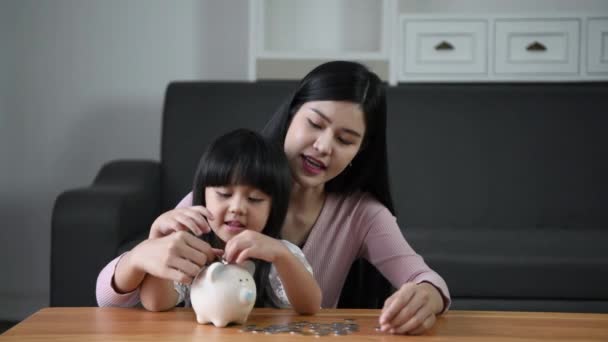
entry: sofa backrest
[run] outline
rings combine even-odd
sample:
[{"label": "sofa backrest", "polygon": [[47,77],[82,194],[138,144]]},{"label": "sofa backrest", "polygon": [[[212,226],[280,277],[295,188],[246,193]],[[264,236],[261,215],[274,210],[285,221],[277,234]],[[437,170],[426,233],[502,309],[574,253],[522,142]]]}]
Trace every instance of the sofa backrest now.
[{"label": "sofa backrest", "polygon": [[608,212],[605,205],[608,201],[608,84],[462,84],[440,85],[424,84],[390,87],[388,91],[389,114],[388,139],[394,193],[398,209],[408,225],[455,226],[484,226],[490,229],[525,225],[605,229],[608,222]]},{"label": "sofa backrest", "polygon": [[194,173],[205,147],[216,138],[229,131],[238,128],[249,128],[259,131],[281,103],[295,87],[295,82],[262,82],[258,83],[240,82],[174,82],[169,85],[166,92],[163,116],[161,150],[162,180],[162,204],[163,211],[172,208],[191,190]]}]

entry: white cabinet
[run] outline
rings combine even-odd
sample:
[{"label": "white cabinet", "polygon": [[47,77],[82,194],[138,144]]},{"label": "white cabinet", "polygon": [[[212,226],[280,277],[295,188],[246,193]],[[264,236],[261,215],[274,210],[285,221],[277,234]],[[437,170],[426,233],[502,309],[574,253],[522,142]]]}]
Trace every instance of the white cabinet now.
[{"label": "white cabinet", "polygon": [[403,0],[249,0],[249,80],[254,81],[260,79],[299,79],[316,65],[328,60],[352,60],[364,63],[392,85],[401,82],[484,82],[503,81],[526,82],[541,81],[608,81],[608,5],[590,13],[577,13],[570,11],[538,11],[528,14],[511,13],[439,12],[416,13],[416,10],[434,2],[419,1],[408,6]]},{"label": "white cabinet", "polygon": [[587,33],[588,37],[587,54],[587,71],[591,74],[608,74],[608,17],[605,18],[592,18],[588,20]]},{"label": "white cabinet", "polygon": [[434,15],[401,15],[399,29],[394,43],[400,52],[393,57],[393,62],[398,65],[398,82],[481,82],[508,81],[520,82],[573,81],[593,81],[608,80],[608,17],[599,17],[586,14],[564,16],[559,14],[538,16],[510,14]]},{"label": "white cabinet", "polygon": [[580,34],[580,19],[500,19],[495,21],[495,73],[500,74],[532,74],[536,75],[551,74],[578,74],[579,70]]},{"label": "white cabinet", "polygon": [[406,79],[410,76],[442,77],[447,74],[452,75],[485,74],[487,70],[486,44],[487,40],[487,22],[482,20],[408,20],[402,17],[401,26],[404,33],[401,39],[401,48],[400,52],[401,60],[401,72],[400,79]]}]

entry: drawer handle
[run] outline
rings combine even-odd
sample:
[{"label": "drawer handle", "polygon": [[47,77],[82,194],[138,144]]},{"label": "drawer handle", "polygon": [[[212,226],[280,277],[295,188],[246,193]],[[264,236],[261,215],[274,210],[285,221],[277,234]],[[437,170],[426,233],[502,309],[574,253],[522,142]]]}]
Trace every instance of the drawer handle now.
[{"label": "drawer handle", "polygon": [[536,41],[527,46],[526,49],[527,51],[532,52],[543,52],[547,50],[546,46]]},{"label": "drawer handle", "polygon": [[443,41],[434,47],[434,49],[437,51],[449,51],[454,50],[454,46],[448,42],[444,41]]}]

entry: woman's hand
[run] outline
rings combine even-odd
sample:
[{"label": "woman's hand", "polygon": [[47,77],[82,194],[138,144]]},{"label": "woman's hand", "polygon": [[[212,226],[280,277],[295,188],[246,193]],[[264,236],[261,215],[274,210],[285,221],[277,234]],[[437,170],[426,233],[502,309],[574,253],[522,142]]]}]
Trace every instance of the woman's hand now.
[{"label": "woman's hand", "polygon": [[190,284],[204,266],[223,254],[223,250],[213,248],[206,242],[199,239],[188,232],[180,231],[163,237],[145,240],[128,253],[129,261],[137,268],[146,273],[159,278],[176,281],[185,284]]},{"label": "woman's hand", "polygon": [[150,230],[149,238],[154,239],[169,235],[174,232],[182,231],[191,232],[197,236],[210,231],[210,227],[206,218],[213,219],[213,216],[209,210],[202,206],[193,206],[189,207],[177,208],[166,212],[159,216],[153,223]]},{"label": "woman's hand", "polygon": [[435,324],[437,314],[443,310],[443,299],[440,293],[432,284],[422,282],[421,284],[407,283],[385,301],[379,320],[381,331],[396,334],[420,334],[431,328]]},{"label": "woman's hand", "polygon": [[227,262],[239,264],[248,259],[254,258],[273,263],[282,255],[286,253],[290,253],[286,246],[278,240],[265,235],[261,233],[249,230],[246,230],[231,238],[226,244],[224,257]]}]

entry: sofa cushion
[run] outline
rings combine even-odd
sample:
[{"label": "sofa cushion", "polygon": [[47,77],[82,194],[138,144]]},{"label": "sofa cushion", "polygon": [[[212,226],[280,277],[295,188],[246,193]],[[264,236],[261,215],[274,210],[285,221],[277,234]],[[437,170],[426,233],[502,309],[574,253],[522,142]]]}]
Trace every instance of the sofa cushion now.
[{"label": "sofa cushion", "polygon": [[453,297],[536,299],[599,299],[608,300],[608,291],[606,287],[608,276],[608,256],[605,251],[608,244],[608,233],[598,230],[568,229],[553,227],[511,227],[507,229],[458,227],[412,227],[406,227],[405,234],[407,239],[424,257],[428,264],[441,274],[449,285]]}]

